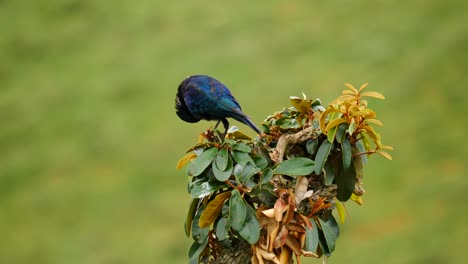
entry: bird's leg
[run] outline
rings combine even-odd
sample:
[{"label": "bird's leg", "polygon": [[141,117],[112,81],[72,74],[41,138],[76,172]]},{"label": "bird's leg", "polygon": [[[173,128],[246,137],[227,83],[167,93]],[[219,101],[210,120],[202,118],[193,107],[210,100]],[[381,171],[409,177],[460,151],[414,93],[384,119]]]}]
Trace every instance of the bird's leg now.
[{"label": "bird's leg", "polygon": [[225,130],[223,134],[222,141],[224,142],[225,137],[227,133],[229,127],[229,123],[227,119],[225,118],[221,120],[225,129]]},{"label": "bird's leg", "polygon": [[[225,117],[224,119],[218,120],[214,128],[214,130],[216,130],[218,126],[222,121],[223,125],[223,126],[225,129],[224,133],[222,134],[220,139],[222,143],[223,141],[224,143],[224,139],[227,133],[228,127],[229,127],[229,123]],[[219,133],[218,134],[219,136]]]}]

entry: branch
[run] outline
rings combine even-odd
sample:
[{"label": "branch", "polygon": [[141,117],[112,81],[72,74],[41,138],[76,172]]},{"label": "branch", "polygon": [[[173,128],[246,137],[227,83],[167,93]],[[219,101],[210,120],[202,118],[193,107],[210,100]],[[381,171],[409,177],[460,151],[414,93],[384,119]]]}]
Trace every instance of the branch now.
[{"label": "branch", "polygon": [[233,243],[231,248],[226,248],[221,251],[220,254],[212,264],[247,264],[251,263],[252,252],[250,244],[244,240],[240,239],[237,239],[232,242]]},{"label": "branch", "polygon": [[281,135],[278,141],[276,148],[270,153],[270,157],[275,163],[279,163],[283,161],[286,150],[289,145],[294,144],[300,144],[304,142],[309,139],[318,137],[320,135],[317,133],[318,129],[313,127],[308,127],[294,134],[285,134]]}]

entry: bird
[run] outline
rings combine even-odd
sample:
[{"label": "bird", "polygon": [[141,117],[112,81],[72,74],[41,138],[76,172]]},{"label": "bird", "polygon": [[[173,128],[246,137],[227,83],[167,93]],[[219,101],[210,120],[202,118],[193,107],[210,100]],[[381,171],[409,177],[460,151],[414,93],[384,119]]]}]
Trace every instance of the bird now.
[{"label": "bird", "polygon": [[201,120],[216,121],[215,129],[221,121],[225,130],[223,135],[223,139],[226,134],[229,126],[229,122],[226,118],[232,118],[248,126],[261,136],[262,132],[251,120],[246,114],[242,112],[241,107],[228,88],[223,83],[212,77],[205,75],[193,75],[184,79],[180,84],[177,91],[175,102],[176,113],[181,120],[191,123],[195,123]]}]

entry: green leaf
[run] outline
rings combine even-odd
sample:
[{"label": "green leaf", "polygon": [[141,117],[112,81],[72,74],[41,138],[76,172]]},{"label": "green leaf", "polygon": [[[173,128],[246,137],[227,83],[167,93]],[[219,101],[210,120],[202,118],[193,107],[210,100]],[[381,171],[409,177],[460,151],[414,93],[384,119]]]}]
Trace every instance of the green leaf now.
[{"label": "green leaf", "polygon": [[[361,151],[356,147],[352,147],[353,160],[355,168],[357,181],[359,182],[360,181],[357,179],[362,179],[363,177],[364,172],[363,171],[364,158],[367,158],[366,155],[356,155]],[[356,142],[356,146],[358,145]],[[362,145],[361,145],[362,147],[364,146]],[[355,155],[357,156],[354,156]]]},{"label": "green leaf", "polygon": [[[314,100],[311,105],[313,107],[322,106],[321,100],[318,98]],[[315,108],[314,111],[316,111]]]},{"label": "green leaf", "polygon": [[282,126],[284,122],[290,119],[288,116],[284,116],[280,118],[275,121],[275,125],[278,126]]},{"label": "green leaf", "polygon": [[205,207],[200,207],[196,213],[196,215],[192,223],[192,237],[196,242],[201,243],[207,238],[209,231],[210,227],[202,228],[199,225],[199,220],[205,209]]},{"label": "green leaf", "polygon": [[342,150],[342,161],[344,170],[348,170],[351,165],[352,157],[352,151],[349,139],[347,138],[342,142],[341,146]]},{"label": "green leaf", "polygon": [[[366,152],[366,149],[364,145],[363,140],[360,140],[356,142],[355,145],[358,150],[359,153],[363,153]],[[360,158],[361,156],[362,163],[365,164],[367,163],[367,155],[359,155]],[[356,154],[355,152],[354,154]]]},{"label": "green leaf", "polygon": [[344,202],[348,200],[353,192],[355,187],[356,179],[356,174],[355,169],[354,162],[351,162],[350,168],[346,169],[342,168],[338,168],[338,170],[335,176],[335,182],[337,185],[337,196],[336,196],[339,201]]},{"label": "green leaf", "polygon": [[198,204],[200,199],[198,198],[194,198],[196,199],[191,199],[185,223],[185,232],[187,237],[189,237],[190,236],[193,219],[195,215]]},{"label": "green leaf", "polygon": [[232,192],[232,193],[231,197],[229,201],[229,216],[230,224],[233,229],[237,231],[241,230],[244,223],[246,219],[246,207],[243,199],[240,195],[239,191],[235,189]]},{"label": "green leaf", "polygon": [[328,246],[323,232],[320,228],[318,231],[319,239],[318,243],[320,247],[318,248],[318,252],[317,252],[319,256],[321,255],[320,251],[326,256],[328,257],[331,256],[331,252],[328,248]]},{"label": "green leaf", "polygon": [[249,205],[245,202],[246,210],[246,218],[244,224],[240,230],[238,230],[240,236],[244,238],[247,242],[251,244],[255,244],[259,239],[260,235],[260,230],[261,228],[256,216],[255,210]]},{"label": "green leaf", "polygon": [[217,158],[212,164],[212,167],[213,173],[215,177],[218,181],[227,181],[232,174],[233,170],[233,162],[230,156],[226,156],[228,157],[227,159],[228,161],[226,166],[224,170],[221,170],[218,166]]},{"label": "green leaf", "polygon": [[277,200],[277,196],[274,195],[276,195],[272,185],[264,184],[263,186],[253,189],[256,191],[254,196],[258,197],[259,201],[263,204],[267,206],[268,208],[272,208]]},{"label": "green leaf", "polygon": [[271,182],[271,180],[273,176],[273,172],[270,168],[266,168],[263,172],[262,174],[261,181],[262,185],[264,183],[268,183],[270,180]]},{"label": "green leaf", "polygon": [[336,135],[337,130],[337,126],[330,128],[327,132],[327,140],[331,143],[333,143],[334,140]]},{"label": "green leaf", "polygon": [[306,150],[308,154],[313,155],[316,153],[318,146],[318,138],[314,138],[316,139],[311,139],[307,140],[306,145]]},{"label": "green leaf", "polygon": [[194,242],[191,247],[190,247],[188,256],[189,258],[189,264],[198,264],[199,262],[199,255],[203,252],[206,247],[208,243],[208,239],[206,238],[202,243]]},{"label": "green leaf", "polygon": [[317,252],[317,248],[319,240],[318,229],[317,225],[314,220],[311,220],[313,227],[314,228],[310,229],[307,226],[306,229],[306,234],[304,246],[304,250],[307,251],[313,252]]},{"label": "green leaf", "polygon": [[291,176],[302,176],[311,174],[314,170],[314,168],[315,162],[312,160],[307,158],[301,157],[297,157],[299,158],[295,158],[283,161],[274,169],[273,174],[279,174]]},{"label": "green leaf", "polygon": [[323,141],[318,150],[315,159],[315,173],[316,175],[320,175],[321,174],[325,164],[326,160],[327,160],[331,150],[333,144],[326,140],[324,141]]},{"label": "green leaf", "polygon": [[296,119],[288,119],[286,120],[282,123],[280,127],[284,129],[299,128],[299,124]]},{"label": "green leaf", "polygon": [[233,173],[236,178],[237,181],[245,184],[251,177],[260,171],[254,164],[254,163],[249,161],[244,164],[236,164],[234,168],[234,172]]},{"label": "green leaf", "polygon": [[216,236],[220,242],[225,239],[226,239],[229,233],[229,222],[227,218],[223,217],[217,222],[216,227]]},{"label": "green leaf", "polygon": [[187,150],[186,153],[193,151],[198,150],[201,148],[206,149],[209,147],[214,147],[216,144],[212,142],[208,142],[204,143],[199,143]]},{"label": "green leaf", "polygon": [[228,152],[226,148],[222,148],[224,149],[219,150],[216,157],[215,162],[220,171],[225,171],[227,166],[228,166],[228,161],[229,157]]},{"label": "green leaf", "polygon": [[187,174],[190,176],[197,176],[201,174],[211,163],[217,154],[218,150],[216,147],[212,147],[212,148],[204,150],[196,159],[191,162],[189,167],[188,168]]},{"label": "green leaf", "polygon": [[224,193],[219,193],[215,198],[208,203],[205,209],[201,215],[199,221],[199,226],[202,228],[208,227],[214,222],[221,212],[223,206],[225,201],[230,197],[231,193],[232,192],[222,192]]},{"label": "green leaf", "polygon": [[199,182],[190,189],[190,195],[194,198],[201,198],[206,196],[216,191],[225,187],[227,187],[227,184],[223,182],[215,181],[210,181],[208,182],[204,181]]},{"label": "green leaf", "polygon": [[354,132],[356,127],[356,123],[354,119],[354,117],[351,121],[351,122],[347,130],[348,133],[351,137]]},{"label": "green leaf", "polygon": [[239,164],[244,164],[250,161],[253,163],[253,161],[249,154],[244,152],[234,150],[230,152],[234,160]]},{"label": "green leaf", "polygon": [[252,158],[255,164],[255,166],[261,170],[265,169],[268,165],[268,161],[264,158],[259,156],[256,156],[252,157]]},{"label": "green leaf", "polygon": [[342,123],[337,127],[336,138],[336,139],[338,143],[342,143],[344,140],[346,136],[346,132],[348,125],[348,123]]},{"label": "green leaf", "polygon": [[339,236],[339,227],[333,215],[330,215],[330,216],[327,221],[323,221],[322,219],[318,218],[321,226],[322,231],[326,241],[329,252],[330,253],[331,253],[335,250],[336,241]]},{"label": "green leaf", "polygon": [[231,146],[231,150],[237,150],[242,152],[247,153],[251,152],[251,148],[247,145],[244,143],[238,142],[236,143]]},{"label": "green leaf", "polygon": [[328,186],[332,184],[335,177],[335,169],[331,163],[330,162],[326,162],[324,167],[325,173],[325,177],[324,182],[326,186]]}]

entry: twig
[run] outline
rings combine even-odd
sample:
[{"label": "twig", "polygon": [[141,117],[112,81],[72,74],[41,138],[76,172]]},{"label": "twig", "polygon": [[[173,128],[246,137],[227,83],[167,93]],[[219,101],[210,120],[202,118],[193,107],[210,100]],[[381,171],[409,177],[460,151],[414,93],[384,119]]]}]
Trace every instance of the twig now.
[{"label": "twig", "polygon": [[313,138],[315,138],[319,135],[314,136],[314,135],[317,130],[317,128],[312,127],[308,127],[294,134],[285,134],[281,135],[278,141],[276,148],[270,154],[271,159],[276,163],[279,163],[283,161],[286,150],[288,146],[289,145],[294,144],[298,144],[302,143],[307,140]]}]

